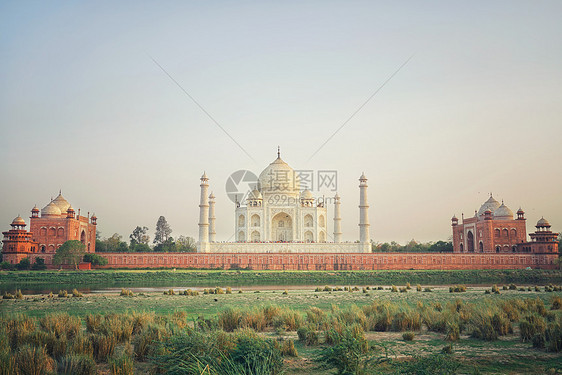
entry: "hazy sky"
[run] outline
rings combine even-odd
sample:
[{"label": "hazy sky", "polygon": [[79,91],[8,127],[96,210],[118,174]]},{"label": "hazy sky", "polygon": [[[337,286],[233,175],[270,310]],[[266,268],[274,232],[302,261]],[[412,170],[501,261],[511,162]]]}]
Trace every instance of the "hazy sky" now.
[{"label": "hazy sky", "polygon": [[[358,239],[358,178],[364,170],[369,180],[371,236],[376,241],[440,240],[451,236],[450,216],[473,215],[490,191],[515,211],[521,206],[526,212],[529,233],[543,214],[558,232],[562,229],[562,22],[562,1],[278,1],[76,2],[2,1],[0,7],[0,227],[5,230],[19,213],[27,220],[35,203],[42,209],[60,189],[76,210],[96,212],[102,237],[118,232],[126,238],[137,225],[149,226],[152,237],[158,216],[165,215],[175,235],[197,236],[199,178],[205,169],[217,199],[217,239],[226,240],[234,234],[234,208],[225,193],[225,183],[231,172],[247,168],[257,174],[275,159],[277,145],[281,146],[283,159],[296,169],[338,170],[338,190],[342,200],[343,239]],[[346,126],[309,161],[313,152],[413,54],[413,58]],[[154,58],[255,160],[248,157],[164,73],[150,58]],[[333,194],[326,190],[314,194]]]}]

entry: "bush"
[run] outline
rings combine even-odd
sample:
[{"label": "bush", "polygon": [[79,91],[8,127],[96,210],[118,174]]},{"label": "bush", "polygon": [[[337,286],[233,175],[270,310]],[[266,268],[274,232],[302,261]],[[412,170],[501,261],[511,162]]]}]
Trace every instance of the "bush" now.
[{"label": "bush", "polygon": [[109,364],[110,370],[110,375],[133,375],[134,373],[133,361],[128,355],[124,355],[119,358],[110,360]]},{"label": "bush", "polygon": [[358,325],[354,325],[353,328],[349,328],[345,329],[340,338],[338,343],[332,347],[325,348],[321,354],[319,360],[323,363],[325,367],[332,368],[336,368],[339,374],[357,374],[362,372],[367,365],[369,347],[368,343],[365,339],[362,331]]},{"label": "bush", "polygon": [[43,375],[43,374],[47,375],[54,371],[55,364],[52,358],[48,356],[44,347],[39,347],[27,345],[22,345],[15,353],[15,361],[17,372],[18,374]]},{"label": "bush", "polygon": [[92,253],[86,253],[83,258],[83,261],[86,262],[91,263],[92,266],[103,266],[108,264],[108,259],[98,254]]},{"label": "bush", "polygon": [[509,290],[517,290],[517,286],[516,285],[512,283],[512,284],[509,285]]},{"label": "bush", "polygon": [[553,296],[552,299],[552,303],[551,310],[558,310],[562,309],[562,298],[559,296]]},{"label": "bush", "polygon": [[113,355],[117,342],[116,338],[112,335],[96,334],[92,334],[90,338],[92,345],[94,358],[99,362],[103,362],[107,361],[109,357]]},{"label": "bush", "polygon": [[394,285],[392,285],[391,290],[391,292],[398,292],[398,290],[396,286]]},{"label": "bush", "polygon": [[524,317],[519,326],[520,328],[520,335],[523,342],[532,340],[534,336],[538,334],[543,335],[546,330],[546,323],[543,317],[533,314]]},{"label": "bush", "polygon": [[43,258],[38,257],[34,259],[36,260],[35,261],[31,268],[33,270],[45,270],[47,267]]},{"label": "bush", "polygon": [[432,292],[432,289],[429,287],[425,287],[423,291],[426,292]]},{"label": "bush", "polygon": [[122,288],[120,294],[120,296],[124,296],[133,297],[134,295],[134,294],[131,290]]},{"label": "bush", "polygon": [[65,290],[59,290],[58,295],[58,297],[63,298],[67,298],[68,296],[68,292]]},{"label": "bush", "polygon": [[406,341],[413,341],[414,337],[415,337],[415,333],[413,332],[404,332],[402,335],[403,340]]},{"label": "bush", "polygon": [[298,352],[294,345],[294,341],[290,339],[289,340],[283,341],[280,348],[281,352],[284,356],[298,357]]},{"label": "bush", "polygon": [[95,361],[91,358],[87,356],[81,355],[67,355],[61,359],[58,363],[58,373],[65,375],[97,375],[96,365]]},{"label": "bush", "polygon": [[24,257],[26,258],[21,259],[19,263],[15,267],[19,270],[29,270],[30,268],[30,261],[28,257]]},{"label": "bush", "polygon": [[0,269],[5,270],[12,270],[16,267],[10,263],[6,261],[2,261],[0,264]]},{"label": "bush", "polygon": [[83,294],[76,289],[73,289],[72,292],[72,296],[75,297],[83,297]]},{"label": "bush", "polygon": [[423,291],[422,290],[422,288],[420,284],[417,284],[416,286],[416,290],[419,292]]}]

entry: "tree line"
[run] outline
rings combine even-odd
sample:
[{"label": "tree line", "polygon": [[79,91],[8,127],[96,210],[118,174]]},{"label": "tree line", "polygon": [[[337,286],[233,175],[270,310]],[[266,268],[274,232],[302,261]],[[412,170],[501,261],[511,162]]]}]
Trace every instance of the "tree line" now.
[{"label": "tree line", "polygon": [[196,252],[196,241],[191,237],[181,235],[174,239],[171,235],[173,231],[164,216],[160,216],[156,224],[156,229],[152,243],[146,226],[137,226],[129,236],[129,242],[124,241],[122,236],[117,233],[108,238],[101,238],[100,232],[96,232],[96,252]]},{"label": "tree line", "polygon": [[453,252],[453,245],[451,241],[442,241],[422,243],[412,239],[406,245],[402,245],[394,241],[390,242],[380,243],[372,243],[372,252],[433,252],[440,253]]}]

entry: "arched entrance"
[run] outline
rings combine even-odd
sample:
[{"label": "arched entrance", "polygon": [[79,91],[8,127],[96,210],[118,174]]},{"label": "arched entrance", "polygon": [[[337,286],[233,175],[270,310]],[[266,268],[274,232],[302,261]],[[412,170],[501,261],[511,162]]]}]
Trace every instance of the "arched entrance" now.
[{"label": "arched entrance", "polygon": [[307,243],[313,242],[313,233],[310,231],[306,231],[304,234],[304,235],[305,242],[309,242]]},{"label": "arched entrance", "polygon": [[85,246],[86,243],[86,234],[84,230],[82,230],[80,240]]},{"label": "arched entrance", "polygon": [[470,252],[474,252],[474,237],[472,232],[470,231],[469,230],[467,237],[467,251]]},{"label": "arched entrance", "polygon": [[293,240],[292,224],[292,220],[291,216],[286,213],[282,212],[274,216],[272,220],[272,240],[275,241],[288,242]]}]

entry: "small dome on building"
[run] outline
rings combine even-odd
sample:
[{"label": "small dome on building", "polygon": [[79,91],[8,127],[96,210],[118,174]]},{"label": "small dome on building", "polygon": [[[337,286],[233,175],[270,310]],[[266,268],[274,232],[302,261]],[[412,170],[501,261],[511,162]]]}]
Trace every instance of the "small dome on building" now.
[{"label": "small dome on building", "polygon": [[457,219],[456,215],[452,215],[454,216],[450,219],[453,221],[458,221],[458,217]]},{"label": "small dome on building", "polygon": [[51,201],[50,203],[41,210],[41,215],[44,216],[53,216],[57,215],[57,216],[62,214],[61,209],[53,202],[55,201]]},{"label": "small dome on building", "polygon": [[301,193],[301,199],[314,199],[313,195],[310,190],[306,189]]},{"label": "small dome on building", "polygon": [[494,215],[494,219],[505,220],[512,220],[514,215],[513,214],[512,210],[510,209],[502,202],[501,206],[496,209],[493,214]]},{"label": "small dome on building", "polygon": [[524,214],[525,213],[522,209],[521,207],[520,207],[517,212],[517,214]]},{"label": "small dome on building", "polygon": [[53,201],[53,203],[57,205],[61,212],[67,212],[67,211],[70,206],[70,204],[62,195],[60,191],[59,194]]},{"label": "small dome on building", "polygon": [[536,225],[536,227],[551,227],[550,223],[543,217],[540,218],[542,219],[539,219]]},{"label": "small dome on building", "polygon": [[36,204],[32,209],[31,212],[38,212],[40,211],[38,207],[37,206]]},{"label": "small dome on building", "polygon": [[67,212],[75,212],[72,206],[70,205],[67,210]]},{"label": "small dome on building", "polygon": [[248,199],[263,199],[262,194],[258,191],[260,190],[255,189],[249,193]]},{"label": "small dome on building", "polygon": [[12,222],[11,225],[14,226],[26,226],[26,224],[24,220],[21,216],[17,216]]},{"label": "small dome on building", "polygon": [[213,193],[212,191],[210,195],[209,194],[209,199],[211,199],[211,200],[216,198]]},{"label": "small dome on building", "polygon": [[364,172],[363,172],[359,179],[360,181],[364,180],[368,180],[367,179],[365,175]]},{"label": "small dome on building", "polygon": [[489,210],[493,213],[500,207],[500,203],[496,200],[495,200],[491,194],[490,195],[489,199],[485,202],[484,202],[480,208],[477,213],[477,216],[480,217],[484,215],[485,211]]}]

